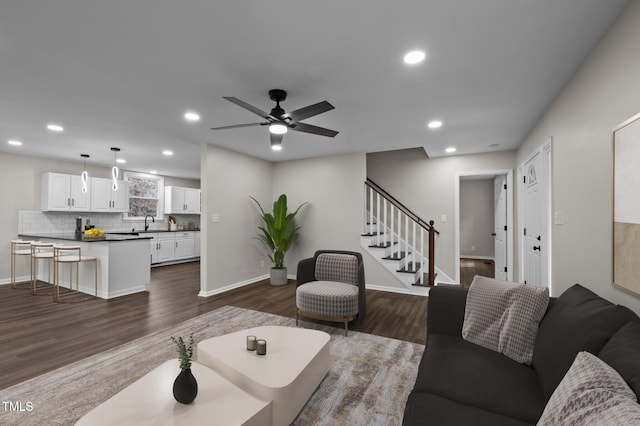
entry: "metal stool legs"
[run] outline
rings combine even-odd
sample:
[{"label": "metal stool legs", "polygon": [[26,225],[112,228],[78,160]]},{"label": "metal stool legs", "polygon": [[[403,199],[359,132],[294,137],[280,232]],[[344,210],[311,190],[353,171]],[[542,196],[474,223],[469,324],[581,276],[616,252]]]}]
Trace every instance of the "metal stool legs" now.
[{"label": "metal stool legs", "polygon": [[[66,297],[66,296],[79,294],[79,265],[84,262],[90,262],[94,264],[94,279],[95,291],[94,296],[97,297],[98,266],[96,257],[82,256],[80,246],[54,246],[53,252],[54,274],[54,289],[53,298],[56,303],[73,303],[87,300],[94,297],[76,298]],[[65,264],[69,265],[69,286],[68,291],[60,293],[60,266]],[[73,278],[74,274],[73,269],[75,269],[75,288],[74,290]]]},{"label": "metal stool legs", "polygon": [[31,256],[31,245],[32,241],[15,240],[11,240],[11,287],[15,289],[29,289],[30,287],[31,281],[16,283],[16,261],[18,257],[23,256]]}]

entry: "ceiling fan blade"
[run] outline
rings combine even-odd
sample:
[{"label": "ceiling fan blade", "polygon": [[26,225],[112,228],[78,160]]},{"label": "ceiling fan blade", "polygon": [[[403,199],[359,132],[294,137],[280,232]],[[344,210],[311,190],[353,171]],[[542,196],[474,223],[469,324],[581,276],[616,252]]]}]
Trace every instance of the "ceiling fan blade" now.
[{"label": "ceiling fan blade", "polygon": [[271,145],[272,146],[277,145],[281,145],[283,138],[284,135],[282,134],[278,134],[270,133]]},{"label": "ceiling fan blade", "polygon": [[316,126],[298,122],[289,126],[290,129],[293,130],[308,133],[324,136],[330,137],[334,137],[340,132],[332,130]]},{"label": "ceiling fan blade", "polygon": [[300,121],[331,110],[336,108],[327,101],[323,101],[318,103],[292,111],[284,115],[291,117],[295,121]]},{"label": "ceiling fan blade", "polygon": [[265,119],[278,120],[277,118],[270,115],[270,114],[239,99],[234,97],[222,97],[225,99],[251,112]]},{"label": "ceiling fan blade", "polygon": [[245,124],[231,125],[211,128],[211,130],[219,130],[237,128],[248,127],[257,126],[261,126],[271,124],[268,122],[263,122],[261,123],[253,123]]}]

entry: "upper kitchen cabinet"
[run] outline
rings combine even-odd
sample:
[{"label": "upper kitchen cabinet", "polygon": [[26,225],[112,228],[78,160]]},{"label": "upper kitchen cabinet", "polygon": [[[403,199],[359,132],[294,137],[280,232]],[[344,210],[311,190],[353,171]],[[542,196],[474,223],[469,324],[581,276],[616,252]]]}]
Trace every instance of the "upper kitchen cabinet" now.
[{"label": "upper kitchen cabinet", "polygon": [[200,214],[200,189],[178,187],[172,186],[167,186],[165,189],[165,214]]},{"label": "upper kitchen cabinet", "polygon": [[90,211],[90,197],[91,191],[87,187],[87,192],[82,192],[82,178],[78,175],[72,175],[48,172],[42,174],[41,181],[41,209],[44,211]]},{"label": "upper kitchen cabinet", "polygon": [[98,212],[127,212],[129,207],[128,198],[129,190],[127,181],[118,181],[118,190],[114,191],[112,188],[112,180],[103,178],[91,178],[91,211]]}]

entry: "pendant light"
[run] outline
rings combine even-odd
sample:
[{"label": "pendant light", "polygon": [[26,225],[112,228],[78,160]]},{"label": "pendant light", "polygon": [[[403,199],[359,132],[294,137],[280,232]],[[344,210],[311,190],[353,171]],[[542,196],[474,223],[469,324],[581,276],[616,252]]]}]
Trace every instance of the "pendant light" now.
[{"label": "pendant light", "polygon": [[113,191],[117,191],[118,189],[118,180],[119,170],[117,166],[117,153],[120,152],[120,148],[114,147],[110,148],[112,149],[110,150],[114,152],[114,165],[112,168],[112,187]]},{"label": "pendant light", "polygon": [[80,156],[84,159],[84,163],[83,170],[81,174],[82,184],[82,190],[81,188],[82,193],[86,193],[88,189],[87,187],[88,183],[88,173],[86,169],[86,159],[90,157],[88,154],[81,154]]}]

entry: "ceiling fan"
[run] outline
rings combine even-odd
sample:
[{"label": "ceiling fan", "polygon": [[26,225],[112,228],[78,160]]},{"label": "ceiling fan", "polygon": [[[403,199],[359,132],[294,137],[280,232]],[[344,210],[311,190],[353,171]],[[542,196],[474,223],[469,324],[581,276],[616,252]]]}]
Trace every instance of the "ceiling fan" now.
[{"label": "ceiling fan", "polygon": [[270,99],[276,102],[276,106],[268,113],[241,100],[234,97],[222,97],[225,99],[267,120],[266,122],[253,123],[215,127],[211,130],[218,130],[256,126],[263,126],[268,125],[271,139],[271,147],[275,150],[280,150],[283,136],[290,129],[296,131],[330,137],[335,137],[339,132],[332,130],[300,122],[303,120],[334,109],[333,105],[326,101],[321,102],[286,113],[280,106],[280,102],[286,101],[287,92],[280,89],[274,89],[269,91],[269,95]]}]

